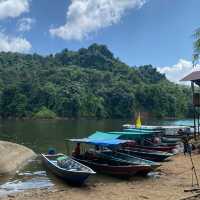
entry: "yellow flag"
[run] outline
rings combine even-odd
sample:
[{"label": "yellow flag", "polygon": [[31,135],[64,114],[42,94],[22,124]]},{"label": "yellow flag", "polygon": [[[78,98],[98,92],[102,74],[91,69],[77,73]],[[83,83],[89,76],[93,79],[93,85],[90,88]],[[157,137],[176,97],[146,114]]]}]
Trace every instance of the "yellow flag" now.
[{"label": "yellow flag", "polygon": [[135,127],[137,128],[141,128],[142,124],[141,123],[140,113],[139,113],[135,123]]}]

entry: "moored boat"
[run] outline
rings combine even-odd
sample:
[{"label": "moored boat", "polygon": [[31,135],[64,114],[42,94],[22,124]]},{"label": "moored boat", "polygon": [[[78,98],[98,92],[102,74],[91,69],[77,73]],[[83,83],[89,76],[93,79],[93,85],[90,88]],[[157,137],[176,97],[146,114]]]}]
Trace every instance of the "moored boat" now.
[{"label": "moored boat", "polygon": [[126,132],[131,132],[135,133],[133,132],[140,133],[153,134],[151,133],[156,134],[163,133],[161,132],[163,131],[159,130],[154,129],[156,130],[152,129],[144,129],[140,128],[142,129],[138,128],[136,128],[132,129],[134,128],[131,128],[127,129],[122,129]]},{"label": "moored boat", "polygon": [[160,164],[152,161],[143,159],[135,156],[126,154],[127,153],[123,153],[116,151],[104,151],[100,153],[100,156],[103,156],[104,158],[111,159],[109,158],[114,159],[117,161],[122,161],[122,162],[124,161],[131,164],[142,165],[150,165],[150,170],[149,172],[161,166]]},{"label": "moored boat", "polygon": [[140,173],[144,173],[146,174],[151,171],[151,166],[149,165],[143,165],[127,163],[126,161],[118,160],[111,158],[107,159],[102,157],[91,156],[85,155],[80,155],[82,156],[74,157],[74,159],[90,167],[97,172],[117,177],[124,178],[128,178],[133,176],[136,174]]},{"label": "moored boat", "polygon": [[177,147],[173,146],[166,146],[152,145],[147,146],[143,145],[135,145],[136,148],[144,149],[151,150],[162,151],[167,152],[171,152],[169,153],[173,152],[173,150]]},{"label": "moored boat", "polygon": [[162,142],[167,143],[176,144],[180,142],[181,142],[181,138],[177,138],[173,137],[175,138],[163,137],[161,138]]},{"label": "moored boat", "polygon": [[144,141],[145,145],[143,146],[147,146],[160,147],[167,147],[168,148],[169,147],[171,149],[175,149],[176,148],[178,143],[171,142],[167,141],[163,142],[161,137],[161,141],[159,141],[156,143],[150,139],[149,138],[145,138]]},{"label": "moored boat", "polygon": [[145,159],[157,162],[161,162],[170,157],[174,155],[174,154],[162,151],[158,151],[146,149],[134,148],[130,148],[126,147],[128,148],[119,149],[118,151],[123,153],[127,153],[126,154],[135,156]]},{"label": "moored boat", "polygon": [[83,184],[86,179],[91,175],[95,174],[95,172],[93,170],[86,166],[63,154],[52,154],[54,155],[48,154],[41,154],[43,163],[52,173],[65,180],[70,183],[76,184],[79,185]]},{"label": "moored boat", "polygon": [[[73,158],[79,162],[80,162],[90,167],[94,170],[98,172],[114,176],[126,178],[134,175],[139,173],[146,174],[151,171],[152,171],[152,166],[148,163],[141,162],[141,163],[128,161],[124,159],[117,158],[110,156],[106,156],[101,153],[105,151],[105,150],[116,148],[121,145],[128,142],[128,141],[125,140],[113,139],[110,138],[111,134],[101,133],[95,133],[92,137],[88,138],[78,139],[69,139],[69,141],[77,143],[82,143],[95,146],[95,150],[90,148],[82,153],[77,154],[73,154]],[[102,140],[101,140],[99,136],[105,136],[106,139]]]},{"label": "moored boat", "polygon": [[[150,132],[157,131],[155,132],[160,131],[162,134],[162,136],[169,137],[176,137],[181,138],[183,133],[183,135],[188,134],[191,136],[192,136],[193,129],[189,126],[181,126],[183,125],[177,126],[172,125],[168,126],[153,126],[143,125],[139,128],[135,128],[137,127],[134,125],[129,124],[125,124],[124,126],[123,124],[123,128],[133,130],[133,131],[137,130],[148,131]],[[179,133],[181,129],[182,134],[180,135]]]}]

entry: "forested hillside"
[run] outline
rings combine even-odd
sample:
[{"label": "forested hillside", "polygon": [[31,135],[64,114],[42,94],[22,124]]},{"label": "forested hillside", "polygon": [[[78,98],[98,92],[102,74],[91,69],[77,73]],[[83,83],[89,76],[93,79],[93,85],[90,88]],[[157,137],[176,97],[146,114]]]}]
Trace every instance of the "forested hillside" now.
[{"label": "forested hillside", "polygon": [[44,115],[53,117],[57,116],[62,117],[72,117],[74,118],[81,117],[118,118],[131,118],[136,111],[145,111],[157,117],[179,117],[188,115],[190,99],[190,90],[185,87],[173,84],[166,79],[165,75],[158,73],[155,68],[150,65],[135,67],[130,67],[119,60],[103,45],[92,44],[88,49],[83,48],[78,51],[70,51],[66,49],[59,53],[45,57],[35,54],[31,55],[15,53],[0,53],[0,115],[5,118],[10,117],[41,117]]}]

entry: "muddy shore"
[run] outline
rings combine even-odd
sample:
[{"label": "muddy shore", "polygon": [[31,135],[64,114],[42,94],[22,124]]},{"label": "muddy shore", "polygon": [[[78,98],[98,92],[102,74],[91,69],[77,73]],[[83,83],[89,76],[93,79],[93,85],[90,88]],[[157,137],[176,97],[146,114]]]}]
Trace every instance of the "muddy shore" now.
[{"label": "muddy shore", "polygon": [[[156,172],[160,175],[157,177],[135,177],[128,181],[123,181],[125,180],[115,182],[115,181],[107,183],[99,181],[91,183],[91,182],[86,183],[83,187],[79,188],[73,187],[66,187],[64,183],[62,186],[55,186],[50,189],[46,189],[28,190],[20,193],[14,194],[9,195],[0,199],[5,200],[11,200],[9,199],[18,200],[54,200],[59,199],[66,200],[64,199],[77,200],[83,199],[86,200],[92,200],[96,199],[103,200],[142,200],[146,199],[153,200],[177,200],[194,195],[190,192],[184,192],[184,188],[185,189],[191,188],[192,178],[191,165],[190,158],[182,155],[176,155],[168,162],[164,162],[162,167],[160,167]],[[193,155],[194,162],[197,170],[198,177],[200,174],[200,155]]]}]

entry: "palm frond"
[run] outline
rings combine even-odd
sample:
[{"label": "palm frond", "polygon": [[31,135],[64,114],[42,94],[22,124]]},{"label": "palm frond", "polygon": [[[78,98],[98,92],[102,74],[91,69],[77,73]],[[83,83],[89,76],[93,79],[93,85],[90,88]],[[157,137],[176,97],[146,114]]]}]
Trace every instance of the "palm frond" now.
[{"label": "palm frond", "polygon": [[193,37],[196,38],[200,38],[200,28],[199,28],[195,30],[193,34]]},{"label": "palm frond", "polygon": [[196,65],[198,62],[199,58],[199,54],[193,54],[193,65]]},{"label": "palm frond", "polygon": [[195,41],[194,44],[194,53],[200,53],[200,39],[199,39]]},{"label": "palm frond", "polygon": [[197,29],[196,29],[193,35],[193,36],[195,39],[193,46],[193,62],[195,63],[199,60],[200,52],[200,28],[199,28]]}]

